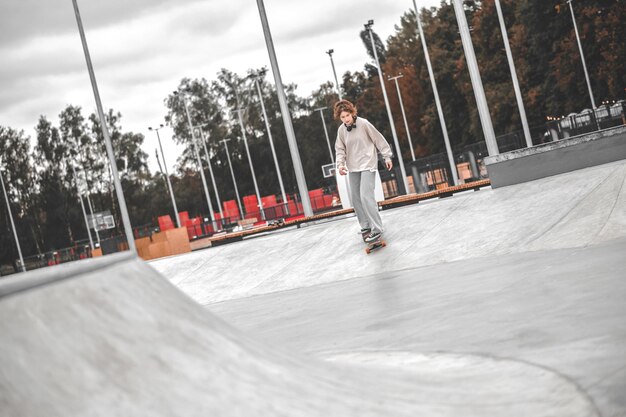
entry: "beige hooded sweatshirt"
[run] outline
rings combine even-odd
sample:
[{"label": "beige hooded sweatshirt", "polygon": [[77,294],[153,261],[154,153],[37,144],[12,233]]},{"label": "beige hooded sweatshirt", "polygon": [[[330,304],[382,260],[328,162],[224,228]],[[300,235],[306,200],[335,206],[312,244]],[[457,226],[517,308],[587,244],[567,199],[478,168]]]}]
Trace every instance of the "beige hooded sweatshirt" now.
[{"label": "beige hooded sweatshirt", "polygon": [[378,164],[377,150],[381,153],[384,158],[385,162],[391,160],[393,153],[388,143],[380,132],[367,120],[358,116],[350,132],[343,122],[338,129],[335,146],[337,170],[344,165],[349,172],[368,171],[377,170]]}]

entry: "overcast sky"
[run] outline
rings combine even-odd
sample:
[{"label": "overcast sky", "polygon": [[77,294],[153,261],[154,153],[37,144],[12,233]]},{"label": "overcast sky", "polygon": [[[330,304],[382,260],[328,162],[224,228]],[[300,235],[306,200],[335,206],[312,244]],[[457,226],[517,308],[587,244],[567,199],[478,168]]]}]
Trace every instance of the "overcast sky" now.
[{"label": "overcast sky", "polygon": [[[80,10],[104,108],[122,112],[122,129],[146,135],[145,150],[150,157],[150,167],[154,171],[156,136],[146,128],[163,122],[166,111],[162,100],[176,87],[182,77],[214,79],[221,67],[242,74],[249,68],[270,67],[256,0],[119,0],[97,1],[79,0]],[[0,125],[13,127],[34,138],[34,127],[40,115],[45,115],[57,126],[59,113],[69,104],[81,106],[85,117],[95,111],[95,104],[82,50],[71,0],[3,0],[0,6]],[[299,96],[307,96],[322,83],[334,79],[326,50],[334,49],[334,62],[339,76],[346,71],[362,70],[368,58],[358,35],[369,18],[375,21],[374,29],[384,40],[392,34],[402,15],[413,7],[412,0],[359,1],[316,0],[312,1],[264,0],[283,82],[297,84]],[[172,144],[170,128],[160,130],[169,167],[175,163],[180,151]],[[417,0],[418,8],[436,6],[442,0]]]}]

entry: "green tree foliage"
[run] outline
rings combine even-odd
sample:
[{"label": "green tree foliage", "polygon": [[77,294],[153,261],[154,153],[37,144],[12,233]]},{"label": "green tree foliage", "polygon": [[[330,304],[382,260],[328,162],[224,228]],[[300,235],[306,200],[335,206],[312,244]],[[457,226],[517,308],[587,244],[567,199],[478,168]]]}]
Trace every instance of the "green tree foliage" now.
[{"label": "green tree foliage", "polygon": [[[16,229],[22,250],[27,253],[35,253],[39,251],[41,239],[40,235],[39,224],[35,215],[36,205],[34,198],[35,192],[34,188],[35,180],[29,159],[30,149],[29,142],[22,131],[17,131],[8,127],[0,126],[0,154],[2,158],[0,162],[0,173],[3,178],[10,204],[10,208],[15,222]],[[17,265],[18,253],[9,219],[8,209],[3,194],[0,198],[0,261],[4,260],[9,263],[14,271],[18,270]]]},{"label": "green tree foliage", "polygon": [[72,229],[70,224],[69,201],[73,194],[67,180],[67,161],[66,157],[68,149],[63,142],[58,128],[53,126],[43,115],[36,126],[37,142],[34,152],[34,158],[37,169],[37,181],[39,185],[38,205],[42,222],[45,250],[52,250],[66,247],[74,238]]},{"label": "green tree foliage", "polygon": [[[33,152],[29,150],[30,139],[10,128],[0,127],[0,154],[3,160],[2,170],[6,180],[13,214],[25,257],[72,246],[87,243],[87,231],[79,199],[79,193],[85,200],[85,208],[89,209],[86,198],[89,194],[95,212],[109,210],[115,214],[118,225],[120,220],[118,207],[111,183],[111,176],[99,122],[93,113],[86,121],[79,107],[67,106],[59,115],[58,127],[42,115],[35,128],[36,136]],[[123,131],[120,125],[121,114],[110,111],[107,115],[107,121],[131,219],[134,225],[153,224],[159,207],[166,206],[154,196],[146,193],[152,187],[156,188],[157,181],[148,171],[146,161],[147,156],[141,148],[144,139],[143,135]],[[0,251],[0,264],[14,264],[17,256],[4,209],[0,213],[0,220],[2,247]]]}]

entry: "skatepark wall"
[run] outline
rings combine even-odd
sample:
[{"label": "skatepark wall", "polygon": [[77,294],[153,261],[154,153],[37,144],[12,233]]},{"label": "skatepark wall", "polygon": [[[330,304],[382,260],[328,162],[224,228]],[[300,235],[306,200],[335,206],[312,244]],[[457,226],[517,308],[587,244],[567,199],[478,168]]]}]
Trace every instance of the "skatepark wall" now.
[{"label": "skatepark wall", "polygon": [[493,188],[497,188],[530,181],[594,166],[626,159],[626,126],[620,126],[549,143],[486,157],[485,162]]}]

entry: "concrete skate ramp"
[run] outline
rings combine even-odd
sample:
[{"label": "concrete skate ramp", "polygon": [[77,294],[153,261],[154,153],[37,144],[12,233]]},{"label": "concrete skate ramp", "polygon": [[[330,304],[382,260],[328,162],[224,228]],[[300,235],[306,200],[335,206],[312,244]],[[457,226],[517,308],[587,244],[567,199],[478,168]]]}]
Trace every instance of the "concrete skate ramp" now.
[{"label": "concrete skate ramp", "polygon": [[0,284],[0,406],[3,416],[53,417],[58,416],[349,416],[596,416],[597,412],[591,402],[572,382],[546,369],[521,362],[476,355],[397,352],[351,352],[351,356],[359,355],[366,364],[360,366],[320,361],[255,342],[209,313],[178,290],[145,263],[127,255],[116,255],[43,270],[4,281]]},{"label": "concrete skate ramp", "polygon": [[343,219],[195,252],[189,255],[156,261],[151,264],[180,288],[202,304],[206,304],[366,276],[460,260],[565,248],[580,248],[626,237],[626,160],[512,186],[464,193],[448,198],[382,212],[388,246],[381,251],[367,256],[357,233],[358,227],[355,218]]}]

